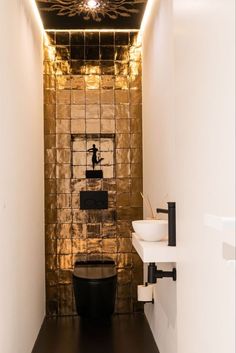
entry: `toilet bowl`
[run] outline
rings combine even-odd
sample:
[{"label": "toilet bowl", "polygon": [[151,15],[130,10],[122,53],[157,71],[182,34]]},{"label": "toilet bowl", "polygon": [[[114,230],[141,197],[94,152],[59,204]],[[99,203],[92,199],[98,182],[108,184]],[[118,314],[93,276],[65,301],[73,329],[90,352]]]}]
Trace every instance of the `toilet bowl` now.
[{"label": "toilet bowl", "polygon": [[93,260],[91,261],[76,261],[75,263],[73,275],[73,282],[76,307],[78,315],[86,317],[100,317],[111,316],[114,312],[116,293],[117,274],[115,262],[111,260]]}]

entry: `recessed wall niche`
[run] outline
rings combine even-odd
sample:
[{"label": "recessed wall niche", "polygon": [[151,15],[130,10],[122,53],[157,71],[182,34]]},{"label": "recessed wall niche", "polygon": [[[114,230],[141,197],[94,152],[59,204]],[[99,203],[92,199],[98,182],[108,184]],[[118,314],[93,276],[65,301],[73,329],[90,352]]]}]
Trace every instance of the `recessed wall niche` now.
[{"label": "recessed wall niche", "polygon": [[[118,282],[116,306],[116,313],[125,313],[141,310],[142,306],[136,301],[136,286],[142,282],[142,263],[132,247],[131,237],[133,220],[142,218],[142,200],[140,194],[142,190],[142,143],[141,66],[140,48],[136,43],[137,32],[77,32],[49,32],[45,44],[44,69],[45,143],[45,200],[46,254],[46,297],[48,315],[76,315],[72,284],[72,270],[76,259],[85,260],[97,257],[114,259],[118,270]],[[80,210],[80,191],[108,191],[108,209]],[[105,158],[94,169],[103,169],[103,178],[85,178],[85,169],[92,169],[91,154],[88,150],[94,143],[98,149],[98,158]]]}]

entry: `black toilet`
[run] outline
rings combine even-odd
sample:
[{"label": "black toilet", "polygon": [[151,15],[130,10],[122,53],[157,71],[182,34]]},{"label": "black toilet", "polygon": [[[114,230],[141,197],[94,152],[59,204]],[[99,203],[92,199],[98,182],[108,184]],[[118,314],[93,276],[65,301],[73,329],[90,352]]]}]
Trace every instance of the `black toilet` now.
[{"label": "black toilet", "polygon": [[78,315],[85,317],[110,317],[114,312],[116,292],[117,274],[115,262],[111,260],[92,260],[90,261],[76,261],[73,274],[73,282],[76,305]]}]

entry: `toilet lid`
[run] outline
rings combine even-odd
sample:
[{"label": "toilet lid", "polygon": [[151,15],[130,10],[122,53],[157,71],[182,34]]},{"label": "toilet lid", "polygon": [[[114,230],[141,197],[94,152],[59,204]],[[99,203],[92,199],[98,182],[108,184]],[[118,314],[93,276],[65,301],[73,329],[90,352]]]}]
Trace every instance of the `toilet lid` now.
[{"label": "toilet lid", "polygon": [[86,263],[77,263],[73,273],[75,277],[86,279],[103,279],[112,277],[116,276],[116,268],[114,264],[104,263],[100,263],[92,264],[88,262],[89,263],[84,262]]}]

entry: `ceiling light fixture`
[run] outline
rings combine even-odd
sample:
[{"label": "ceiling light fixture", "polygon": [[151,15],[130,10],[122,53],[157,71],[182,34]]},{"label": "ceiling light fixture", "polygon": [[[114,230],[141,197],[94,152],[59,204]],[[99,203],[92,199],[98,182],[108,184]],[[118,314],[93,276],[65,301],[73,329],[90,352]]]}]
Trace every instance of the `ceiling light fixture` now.
[{"label": "ceiling light fixture", "polygon": [[123,17],[131,17],[132,14],[137,14],[141,10],[136,6],[141,4],[145,4],[147,0],[38,0],[39,3],[44,3],[46,7],[42,7],[41,10],[46,11],[55,11],[60,16],[65,16],[72,17],[77,15],[82,16],[84,20],[94,20],[100,23],[104,17],[108,17],[115,20],[120,16]]}]

